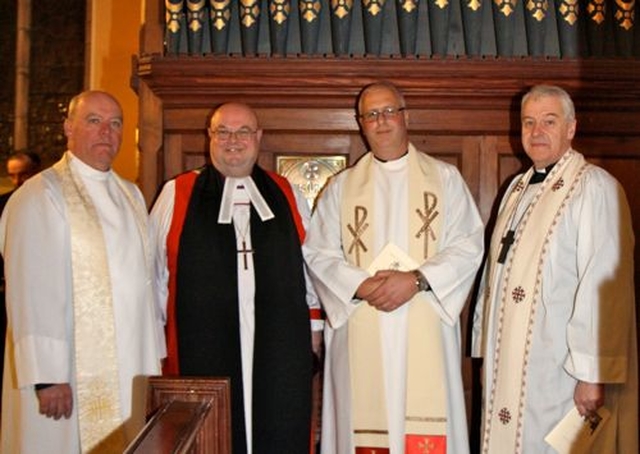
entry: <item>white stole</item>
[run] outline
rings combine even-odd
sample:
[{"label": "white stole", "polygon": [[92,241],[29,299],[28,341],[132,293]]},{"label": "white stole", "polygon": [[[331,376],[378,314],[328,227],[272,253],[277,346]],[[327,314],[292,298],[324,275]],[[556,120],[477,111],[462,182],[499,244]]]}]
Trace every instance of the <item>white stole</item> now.
[{"label": "white stole", "polygon": [[[446,388],[440,318],[420,291],[409,303],[409,319],[405,430],[407,440],[432,435],[446,436]],[[349,319],[348,326],[352,420],[355,447],[388,447],[388,428],[381,348],[381,342],[378,311],[363,301]],[[418,265],[437,252],[441,235],[442,215],[439,211],[442,198],[442,183],[433,159],[410,146],[408,154],[409,200],[397,203],[408,203],[410,216],[408,221],[409,255]],[[368,222],[374,218],[374,156],[369,152],[354,166],[344,184],[341,208],[343,250],[348,262],[367,270],[375,259],[372,249],[375,236],[375,226]]]},{"label": "white stole", "polygon": [[[517,225],[513,246],[505,264],[500,287],[495,287],[500,294],[495,296],[490,294],[498,268],[496,260],[502,247],[502,239],[511,227],[521,198],[533,173],[533,168],[526,172],[514,186],[507,198],[496,222],[488,260],[491,267],[489,284],[487,288],[485,311],[493,300],[497,300],[498,322],[496,337],[494,364],[487,364],[483,367],[493,367],[493,382],[485,384],[490,390],[484,412],[483,453],[521,453],[522,421],[526,398],[527,363],[531,345],[532,327],[540,294],[541,275],[550,237],[587,165],[582,155],[570,149],[563,156],[543,182]],[[490,318],[485,314],[485,322]]]},{"label": "white stole", "polygon": [[[120,452],[126,443],[121,413],[120,390],[113,306],[108,258],[100,220],[94,204],[81,179],[70,165],[70,156],[68,152],[54,167],[60,180],[68,216],[70,230],[71,260],[73,292],[73,313],[76,392],[75,398],[78,415],[81,452]],[[148,249],[144,219],[145,213],[120,179],[114,173],[113,177],[133,208],[145,247],[145,253]]]}]

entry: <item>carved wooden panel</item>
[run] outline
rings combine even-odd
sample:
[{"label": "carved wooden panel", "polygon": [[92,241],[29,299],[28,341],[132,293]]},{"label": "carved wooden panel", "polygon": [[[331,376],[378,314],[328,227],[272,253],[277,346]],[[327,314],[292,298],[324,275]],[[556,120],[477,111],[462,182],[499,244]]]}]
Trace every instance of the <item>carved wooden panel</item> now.
[{"label": "carved wooden panel", "polygon": [[[170,443],[177,439],[179,446],[192,446],[193,450],[183,451],[198,454],[231,454],[230,382],[228,378],[199,377],[195,378],[162,376],[164,377],[150,377],[148,387],[147,414],[153,415],[158,411],[162,412],[173,411],[172,421],[160,421],[164,426],[154,432],[148,426],[132,444],[131,452],[151,452],[144,447],[164,443]],[[172,433],[178,431],[186,431],[191,427],[198,429],[195,433],[195,440],[182,440],[182,433]]]},{"label": "carved wooden panel", "polygon": [[204,421],[211,406],[204,402],[188,402],[177,400],[173,400],[165,403],[160,407],[131,444],[125,449],[124,454],[158,454],[162,453],[183,454],[193,454],[197,448],[197,435],[202,429]]}]

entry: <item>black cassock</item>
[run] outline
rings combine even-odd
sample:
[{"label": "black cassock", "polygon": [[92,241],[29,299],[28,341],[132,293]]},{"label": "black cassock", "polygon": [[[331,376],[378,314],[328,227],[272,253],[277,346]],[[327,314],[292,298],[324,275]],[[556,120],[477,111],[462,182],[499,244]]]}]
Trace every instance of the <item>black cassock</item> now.
[{"label": "black cassock", "polygon": [[[300,240],[287,198],[272,177],[256,166],[252,174],[254,182],[276,217],[263,222],[252,206],[250,224],[255,277],[255,331],[253,369],[253,450],[254,454],[297,453],[308,452],[310,441],[312,362],[309,313],[305,297],[306,293]],[[218,218],[225,178],[212,166],[207,166],[196,178],[184,221],[177,260],[176,320],[180,374],[184,376],[225,376],[231,378],[232,428],[232,453],[239,454],[246,452],[238,293],[236,236],[233,224],[218,224]]]}]

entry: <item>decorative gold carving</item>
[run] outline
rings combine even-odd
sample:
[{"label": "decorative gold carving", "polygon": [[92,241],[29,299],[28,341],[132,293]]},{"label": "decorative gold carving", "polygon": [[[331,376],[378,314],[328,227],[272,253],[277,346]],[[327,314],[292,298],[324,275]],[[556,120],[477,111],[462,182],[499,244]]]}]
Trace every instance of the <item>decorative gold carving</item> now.
[{"label": "decorative gold carving", "polygon": [[240,21],[243,26],[247,28],[251,27],[255,23],[257,22],[260,14],[260,0],[240,0],[239,9],[240,17]]},{"label": "decorative gold carving", "polygon": [[353,7],[353,0],[331,0],[331,9],[334,15],[341,19],[349,15]]},{"label": "decorative gold carving", "polygon": [[634,16],[634,12],[635,0],[615,0],[618,7],[616,12],[614,16],[616,20],[616,24],[620,27],[628,31],[633,28]]},{"label": "decorative gold carving", "polygon": [[187,6],[188,10],[193,11],[198,11],[204,8],[205,4],[205,0],[187,0]]},{"label": "decorative gold carving", "polygon": [[310,23],[316,20],[319,20],[319,15],[322,7],[320,0],[301,0],[299,4],[300,15],[306,22]]},{"label": "decorative gold carving", "polygon": [[441,9],[445,9],[448,5],[449,4],[448,0],[435,0],[434,3],[437,6]]},{"label": "decorative gold carving", "polygon": [[178,33],[180,29],[180,17],[182,13],[183,7],[183,1],[181,0],[176,1],[166,0],[165,5],[166,12],[165,13],[165,22],[167,29],[174,33]]},{"label": "decorative gold carving", "polygon": [[231,17],[230,0],[221,0],[223,1],[210,0],[210,20],[212,25],[215,29],[219,31],[223,29],[228,26]]},{"label": "decorative gold carving", "polygon": [[381,12],[386,0],[362,0],[362,6],[370,15],[375,16]]},{"label": "decorative gold carving", "polygon": [[399,5],[399,7],[407,13],[411,13],[413,10],[418,8],[418,0],[400,0]]},{"label": "decorative gold carving", "polygon": [[276,168],[278,173],[286,177],[293,185],[297,186],[305,197],[310,206],[312,208],[316,197],[328,179],[330,177],[346,167],[347,160],[345,156],[325,155],[319,156],[278,156],[276,159]]},{"label": "decorative gold carving", "polygon": [[205,15],[205,0],[193,1],[195,0],[187,0],[187,19],[188,27],[191,31],[195,32],[199,31],[202,27]]},{"label": "decorative gold carving", "polygon": [[466,2],[466,7],[474,11],[478,11],[482,5],[482,0],[471,0]]},{"label": "decorative gold carving", "polygon": [[272,0],[269,5],[269,9],[271,17],[277,24],[281,25],[286,22],[289,16],[291,7],[290,2],[292,0]]},{"label": "decorative gold carving", "polygon": [[494,0],[494,2],[498,8],[499,12],[506,17],[514,13],[517,2],[517,0]]},{"label": "decorative gold carving", "polygon": [[536,19],[538,22],[542,22],[546,16],[547,11],[549,6],[547,0],[528,0],[526,6],[530,13],[532,17]]},{"label": "decorative gold carving", "polygon": [[561,0],[560,5],[558,9],[563,20],[573,26],[577,22],[578,18],[579,10],[579,5],[578,0]]},{"label": "decorative gold carving", "polygon": [[603,23],[605,19],[606,7],[605,0],[590,0],[587,9],[588,15],[590,19],[599,25]]}]

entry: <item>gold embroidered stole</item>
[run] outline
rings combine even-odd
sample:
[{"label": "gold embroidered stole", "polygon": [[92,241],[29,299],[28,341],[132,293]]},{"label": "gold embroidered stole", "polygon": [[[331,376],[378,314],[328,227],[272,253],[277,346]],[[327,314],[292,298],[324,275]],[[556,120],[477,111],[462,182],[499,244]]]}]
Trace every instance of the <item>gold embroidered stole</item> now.
[{"label": "gold embroidered stole", "polygon": [[[409,303],[408,323],[407,382],[405,429],[407,442],[419,443],[428,435],[446,436],[446,387],[440,319],[427,300],[425,292],[419,292]],[[349,319],[348,330],[352,419],[355,447],[388,447],[388,428],[378,311],[362,301]],[[437,252],[441,233],[442,217],[439,204],[442,199],[442,183],[433,159],[410,146],[408,156],[409,200],[396,203],[408,203],[409,218],[408,222],[409,255],[418,265]],[[370,152],[352,169],[344,184],[341,209],[343,249],[348,261],[366,270],[374,260],[373,249],[375,236],[374,167],[374,156]]]},{"label": "gold embroidered stole", "polygon": [[[59,176],[68,216],[70,231],[74,329],[75,367],[77,393],[74,404],[77,409],[82,452],[100,453],[121,452],[126,443],[121,412],[119,376],[111,285],[106,246],[98,213],[80,177],[70,166],[70,157],[68,153],[53,167]],[[144,228],[144,216],[138,203],[120,179],[114,174],[115,179],[133,208],[139,229]],[[145,232],[141,235],[145,252],[149,251]]]},{"label": "gold embroidered stole", "polygon": [[[484,418],[483,453],[519,453],[522,449],[521,443],[523,416],[526,399],[527,364],[532,341],[533,323],[540,294],[541,275],[550,237],[587,164],[581,154],[569,149],[563,156],[540,186],[516,227],[512,227],[519,203],[533,173],[533,168],[529,169],[512,188],[497,219],[488,260],[491,265],[490,278],[485,297],[485,323],[488,323],[488,308],[492,299],[498,300],[497,315],[498,324],[495,340],[494,363],[484,365],[493,368],[493,381],[484,385],[490,387],[489,397],[485,403]],[[499,294],[497,299],[491,294],[498,267],[496,262],[501,246],[501,240],[510,228],[516,228],[513,249],[504,266],[500,287],[494,287]]]}]

